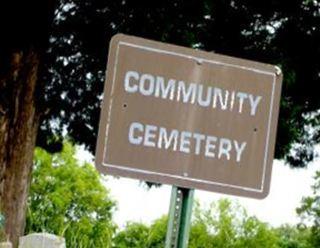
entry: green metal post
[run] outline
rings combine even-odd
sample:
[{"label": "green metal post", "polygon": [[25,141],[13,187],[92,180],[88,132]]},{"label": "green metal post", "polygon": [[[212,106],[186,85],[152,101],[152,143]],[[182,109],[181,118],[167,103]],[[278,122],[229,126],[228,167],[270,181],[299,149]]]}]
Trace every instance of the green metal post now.
[{"label": "green metal post", "polygon": [[193,204],[194,193],[194,189],[190,189],[173,186],[172,189],[170,206],[168,223],[166,239],[166,244],[165,248],[187,248],[188,246],[189,235],[191,223],[192,208]]}]

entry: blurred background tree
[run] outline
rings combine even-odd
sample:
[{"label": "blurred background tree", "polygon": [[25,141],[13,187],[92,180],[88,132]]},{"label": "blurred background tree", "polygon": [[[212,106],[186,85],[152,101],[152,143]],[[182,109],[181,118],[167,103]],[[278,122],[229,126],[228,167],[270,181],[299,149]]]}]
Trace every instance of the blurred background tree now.
[{"label": "blurred background tree", "polygon": [[[267,224],[260,221],[255,217],[248,215],[244,208],[243,208],[237,204],[225,199],[223,199],[217,202],[214,202],[206,208],[202,208],[198,205],[196,206],[195,215],[194,226],[191,231],[190,247],[195,248],[205,247],[208,248],[221,247],[240,248],[244,247],[249,248],[277,247],[278,238],[272,228]],[[203,236],[203,234],[207,234],[207,237],[200,243],[195,237]]]},{"label": "blurred background tree", "polygon": [[297,209],[297,213],[300,215],[302,223],[307,225],[311,225],[311,236],[312,244],[316,247],[320,247],[320,171],[317,171],[315,177],[314,176],[315,181],[313,187],[313,195],[304,197],[301,206]]},{"label": "blurred background tree", "polygon": [[102,183],[102,179],[98,173],[92,165],[87,163],[81,164],[75,157],[75,148],[69,143],[64,143],[62,152],[52,155],[41,149],[37,148],[35,152],[35,162],[33,176],[31,183],[30,192],[28,199],[28,204],[26,233],[39,232],[47,232],[65,237],[67,247],[110,247],[113,234],[115,230],[115,225],[112,219],[112,215],[115,209],[115,202],[111,199],[108,191]]},{"label": "blurred background tree", "polygon": [[[186,1],[179,0],[154,2],[125,0],[108,3],[104,1],[84,1],[62,0],[56,12],[54,28],[51,34],[48,58],[46,105],[49,109],[48,116],[42,123],[38,141],[41,145],[42,136],[47,143],[54,132],[60,134],[65,129],[74,140],[86,144],[92,152],[95,147],[98,123],[108,45],[111,36],[119,32],[205,50],[279,65],[284,71],[284,82],[276,154],[276,158],[285,158],[294,166],[303,166],[313,158],[313,144],[319,141],[319,113],[313,113],[319,109],[320,101],[317,92],[317,87],[320,80],[320,64],[318,58],[320,54],[320,2],[303,0],[287,1],[269,1],[265,3],[247,0],[235,0],[224,1],[220,0]],[[58,124],[52,127],[52,120],[58,120]]]},{"label": "blurred background tree", "polygon": [[143,247],[149,247],[147,246],[147,242],[149,235],[149,227],[141,223],[127,223],[127,224],[124,229],[118,233],[114,239],[114,242],[113,247],[116,248],[125,248],[130,247],[134,248]]},{"label": "blurred background tree", "polygon": [[[40,148],[36,149],[35,154],[33,175],[28,203],[26,234],[34,232],[48,232],[65,237],[67,247],[98,248],[105,248],[109,247],[118,248],[164,248],[167,228],[167,217],[163,216],[149,225],[135,222],[129,222],[122,228],[117,227],[112,218],[116,208],[115,203],[111,198],[108,190],[103,183],[103,178],[95,170],[93,165],[85,162],[81,163],[76,157],[76,149],[70,142],[64,142],[63,149],[60,153],[51,154]],[[202,206],[196,202],[191,229],[189,247],[194,248],[319,248],[319,213],[318,194],[320,173],[317,173],[316,182],[314,186],[315,196],[306,197],[298,211],[305,221],[312,224],[311,229],[303,225],[294,226],[286,225],[275,228],[261,221],[254,216],[249,215],[245,209],[237,203],[224,199],[212,203],[206,206]]]},{"label": "blurred background tree", "polygon": [[296,226],[284,225],[280,227],[275,229],[279,237],[279,241],[278,244],[279,248],[313,248],[318,247],[313,244],[312,237],[311,229],[301,226]]},{"label": "blurred background tree", "polygon": [[[310,228],[298,228],[294,226],[285,225],[277,228],[273,228],[266,223],[262,222],[255,217],[248,215],[245,209],[237,204],[224,199],[214,203],[206,207],[201,206],[197,204],[192,224],[189,245],[190,248],[281,248],[315,248],[311,240]],[[113,243],[113,248],[123,248],[127,247],[136,248],[145,248],[164,247],[167,221],[167,217],[162,217],[150,225],[138,223],[128,223],[124,229],[116,234]]]}]

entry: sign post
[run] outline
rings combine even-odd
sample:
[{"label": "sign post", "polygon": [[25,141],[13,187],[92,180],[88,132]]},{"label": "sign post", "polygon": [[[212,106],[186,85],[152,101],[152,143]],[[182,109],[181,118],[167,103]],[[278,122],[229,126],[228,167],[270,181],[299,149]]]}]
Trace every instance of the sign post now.
[{"label": "sign post", "polygon": [[193,203],[194,193],[194,189],[183,188],[175,186],[173,186],[172,189],[168,221],[166,240],[165,248],[187,248],[188,246],[189,235],[191,224],[191,220]]}]

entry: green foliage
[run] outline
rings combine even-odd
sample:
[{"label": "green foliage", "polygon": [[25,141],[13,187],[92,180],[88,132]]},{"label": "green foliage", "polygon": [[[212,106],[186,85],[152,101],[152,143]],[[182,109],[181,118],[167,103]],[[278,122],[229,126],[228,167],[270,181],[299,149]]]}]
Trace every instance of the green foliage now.
[{"label": "green foliage", "polygon": [[75,158],[75,148],[69,143],[65,143],[61,153],[52,155],[41,149],[37,148],[35,152],[33,178],[31,183],[30,194],[28,198],[28,209],[26,233],[45,231],[66,237],[67,247],[73,247],[78,248],[83,247],[110,247],[112,237],[115,227],[112,221],[112,214],[115,204],[110,198],[108,192],[103,185],[100,177],[93,166],[86,163],[81,166]]},{"label": "green foliage", "polygon": [[168,220],[166,216],[157,220],[151,225],[149,237],[147,245],[149,245],[146,247],[155,248],[163,248],[165,245],[165,238],[167,230],[167,222]]},{"label": "green foliage", "polygon": [[191,234],[190,247],[193,248],[203,248],[201,247],[210,248],[210,247],[239,248],[243,247],[250,248],[271,248],[276,247],[277,237],[271,228],[266,224],[260,221],[256,218],[248,215],[244,209],[236,204],[232,204],[229,200],[221,200],[216,203],[212,203],[207,209],[200,209],[199,205],[196,205],[194,225],[193,226]]},{"label": "green foliage", "polygon": [[151,226],[147,226],[143,224],[137,223],[128,223],[124,230],[120,232],[115,236],[114,241],[113,247],[116,248],[163,248],[165,245],[165,239],[167,223],[167,218],[163,217],[155,221]]},{"label": "green foliage", "polygon": [[286,225],[276,229],[279,238],[278,245],[279,248],[310,248],[317,247],[312,245],[310,229],[306,228],[298,228]]},{"label": "green foliage", "polygon": [[315,182],[313,186],[312,185],[313,190],[313,194],[312,196],[304,197],[301,205],[298,209],[297,207],[297,212],[300,216],[301,217],[303,222],[307,222],[305,224],[312,223],[311,233],[312,232],[311,238],[312,242],[315,247],[320,247],[320,171],[317,171],[315,177]]},{"label": "green foliage", "polygon": [[214,241],[213,243],[214,238],[213,235],[210,234],[208,224],[200,221],[196,221],[192,226],[191,228],[190,235],[190,239],[189,244],[190,248],[213,248],[214,246]]},{"label": "green foliage", "polygon": [[[67,242],[67,247],[83,248],[87,247],[140,248],[160,248],[164,247],[167,224],[167,217],[162,217],[149,226],[137,223],[128,223],[124,230],[120,231],[114,237],[115,227],[112,221],[112,215],[115,204],[110,198],[108,192],[103,185],[98,174],[90,164],[80,165],[75,158],[75,148],[69,143],[65,143],[61,153],[52,155],[41,149],[36,149],[33,175],[28,202],[28,212],[26,232],[48,232],[64,236]],[[319,197],[320,183],[320,171],[316,176],[316,182],[313,187],[315,196],[305,197],[302,205],[298,210],[301,216],[309,221],[313,221],[312,229],[286,226],[275,229],[260,221],[255,216],[249,216],[245,210],[240,206],[227,200],[222,200],[213,203],[204,209],[196,202],[190,236],[189,248],[312,248],[319,247],[320,213]]]},{"label": "green foliage", "polygon": [[[288,226],[284,226],[276,229],[272,228],[267,224],[260,221],[255,216],[249,216],[244,209],[240,206],[227,200],[221,200],[212,204],[206,208],[201,208],[197,202],[195,209],[193,221],[190,236],[189,248],[315,248],[319,246],[313,246],[310,239],[310,230],[306,228],[304,229]],[[165,240],[167,219],[168,218],[164,217],[157,220],[150,226],[137,223],[128,223],[125,229],[118,233],[114,239],[113,248],[163,248]]]},{"label": "green foliage", "polygon": [[[306,119],[306,115],[320,108],[320,99],[318,95],[318,87],[320,79],[319,68],[320,44],[319,13],[319,1],[291,0],[250,1],[244,0],[193,0],[185,1],[179,0],[143,1],[128,0],[122,1],[90,0],[57,0],[54,19],[49,33],[38,31],[35,36],[41,35],[49,41],[49,49],[43,60],[45,62],[42,81],[46,82],[45,88],[41,93],[47,111],[40,128],[37,143],[49,150],[58,150],[61,139],[52,139],[56,134],[60,137],[65,128],[74,141],[85,144],[93,151],[95,147],[108,46],[111,36],[117,33],[124,33],[176,44],[255,60],[279,65],[284,71],[284,82],[276,146],[276,158],[284,158],[294,166],[305,166],[314,156],[313,145],[320,140],[320,129],[310,135],[306,126],[320,120],[320,114]],[[20,41],[30,36],[15,30]],[[36,11],[34,6],[29,8],[32,13],[41,13],[45,11]],[[24,24],[31,14],[26,18],[22,17],[20,23]],[[38,21],[34,23],[45,23],[45,21]]]},{"label": "green foliage", "polygon": [[135,223],[127,223],[127,224],[124,230],[118,233],[114,239],[114,248],[125,248],[129,247],[134,248],[140,248],[147,247],[147,242],[149,235],[149,227],[143,224]]}]

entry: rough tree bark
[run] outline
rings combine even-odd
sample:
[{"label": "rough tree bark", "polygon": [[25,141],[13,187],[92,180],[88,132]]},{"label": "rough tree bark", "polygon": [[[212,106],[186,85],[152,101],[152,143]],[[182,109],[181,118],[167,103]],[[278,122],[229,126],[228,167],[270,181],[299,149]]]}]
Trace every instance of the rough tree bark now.
[{"label": "rough tree bark", "polygon": [[37,79],[39,63],[39,54],[35,51],[30,49],[25,51],[18,51],[12,52],[4,61],[9,64],[5,65],[7,69],[0,77],[0,195],[1,207],[6,219],[5,226],[5,232],[16,248],[19,236],[23,235],[25,222],[26,207],[26,203],[32,168],[33,153],[39,124],[39,113],[36,106]]},{"label": "rough tree bark", "polygon": [[48,44],[50,29],[52,28],[55,6],[61,1],[55,0],[37,0],[25,1],[15,0],[5,1],[0,1],[0,28],[1,32],[0,47],[0,211],[4,213],[5,219],[5,232],[13,243],[16,248],[20,237],[24,232],[27,198],[31,175],[33,159],[33,155],[40,119],[40,108],[42,104],[37,100],[42,97],[38,95],[43,93],[42,86],[42,79],[38,80],[40,68],[44,68],[42,66]]}]

